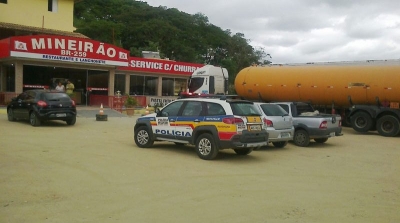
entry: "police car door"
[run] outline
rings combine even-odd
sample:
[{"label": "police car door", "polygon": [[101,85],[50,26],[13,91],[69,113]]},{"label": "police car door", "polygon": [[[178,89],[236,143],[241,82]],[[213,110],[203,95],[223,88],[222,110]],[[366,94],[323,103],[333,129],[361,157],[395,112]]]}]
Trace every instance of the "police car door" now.
[{"label": "police car door", "polygon": [[183,107],[182,112],[178,117],[176,124],[175,135],[177,140],[187,143],[190,142],[194,129],[198,126],[203,124],[203,123],[205,112],[203,108],[203,103],[200,101],[188,101],[184,103]]},{"label": "police car door", "polygon": [[154,134],[156,138],[160,139],[169,140],[171,141],[175,140],[175,128],[178,113],[179,113],[183,104],[183,101],[176,101],[169,104],[161,110],[161,114],[156,117],[156,126],[153,126],[153,134]]}]

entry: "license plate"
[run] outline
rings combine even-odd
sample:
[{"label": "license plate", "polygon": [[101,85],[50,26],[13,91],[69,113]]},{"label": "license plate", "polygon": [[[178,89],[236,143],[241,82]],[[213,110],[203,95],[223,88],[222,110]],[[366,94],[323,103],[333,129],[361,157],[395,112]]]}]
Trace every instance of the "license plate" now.
[{"label": "license plate", "polygon": [[335,137],[335,132],[331,132],[330,135],[331,137]]},{"label": "license plate", "polygon": [[66,113],[59,113],[55,115],[57,116],[55,117],[66,117]]},{"label": "license plate", "polygon": [[283,132],[285,133],[281,133],[281,138],[285,138],[290,137],[290,133]]},{"label": "license plate", "polygon": [[248,125],[248,131],[261,131],[262,127],[261,125]]}]

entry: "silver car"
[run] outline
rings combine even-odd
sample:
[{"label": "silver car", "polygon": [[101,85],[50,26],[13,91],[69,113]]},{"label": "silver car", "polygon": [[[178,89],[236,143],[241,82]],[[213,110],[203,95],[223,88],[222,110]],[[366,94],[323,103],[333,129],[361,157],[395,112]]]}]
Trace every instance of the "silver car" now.
[{"label": "silver car", "polygon": [[259,110],[262,115],[263,123],[265,128],[269,134],[269,141],[276,147],[281,148],[287,145],[288,141],[293,140],[294,130],[293,121],[291,116],[283,109],[279,105],[266,103],[254,103]]}]

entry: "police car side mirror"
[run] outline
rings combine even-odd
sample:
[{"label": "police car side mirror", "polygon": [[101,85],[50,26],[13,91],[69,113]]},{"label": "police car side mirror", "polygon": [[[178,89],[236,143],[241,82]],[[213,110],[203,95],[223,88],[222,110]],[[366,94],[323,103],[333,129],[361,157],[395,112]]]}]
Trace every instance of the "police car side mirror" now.
[{"label": "police car side mirror", "polygon": [[155,111],[157,115],[155,116],[162,116],[162,113],[160,109],[158,108],[157,107],[156,111]]}]

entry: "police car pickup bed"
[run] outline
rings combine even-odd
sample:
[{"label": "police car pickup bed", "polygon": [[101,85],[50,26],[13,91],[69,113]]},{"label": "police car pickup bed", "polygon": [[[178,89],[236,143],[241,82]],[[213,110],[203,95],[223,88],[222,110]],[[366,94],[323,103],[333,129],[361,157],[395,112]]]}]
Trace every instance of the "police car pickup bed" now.
[{"label": "police car pickup bed", "polygon": [[195,145],[196,151],[199,157],[206,160],[214,159],[217,155],[219,150],[231,148],[239,155],[247,155],[254,149],[268,144],[268,134],[263,125],[259,112],[254,106],[253,102],[242,100],[229,100],[210,98],[188,98],[173,101],[160,110],[155,113],[144,116],[137,119],[134,129],[134,133],[135,143],[142,148],[151,147],[155,141],[166,141],[173,142],[178,145],[191,144]]}]

